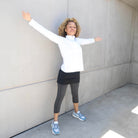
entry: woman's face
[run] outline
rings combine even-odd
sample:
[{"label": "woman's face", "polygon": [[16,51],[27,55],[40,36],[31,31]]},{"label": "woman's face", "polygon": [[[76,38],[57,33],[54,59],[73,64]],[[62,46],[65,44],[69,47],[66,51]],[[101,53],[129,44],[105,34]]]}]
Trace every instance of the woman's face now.
[{"label": "woman's face", "polygon": [[67,35],[72,35],[73,37],[76,33],[77,27],[76,29],[76,24],[73,22],[69,22],[66,27],[65,29],[65,33],[66,31]]}]

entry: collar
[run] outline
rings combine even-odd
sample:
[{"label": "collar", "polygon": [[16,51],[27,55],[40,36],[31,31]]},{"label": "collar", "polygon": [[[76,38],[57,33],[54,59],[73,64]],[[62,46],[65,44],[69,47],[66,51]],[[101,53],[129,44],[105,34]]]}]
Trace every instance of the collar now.
[{"label": "collar", "polygon": [[75,38],[75,36],[67,35],[66,34],[66,38],[70,40],[74,40]]}]

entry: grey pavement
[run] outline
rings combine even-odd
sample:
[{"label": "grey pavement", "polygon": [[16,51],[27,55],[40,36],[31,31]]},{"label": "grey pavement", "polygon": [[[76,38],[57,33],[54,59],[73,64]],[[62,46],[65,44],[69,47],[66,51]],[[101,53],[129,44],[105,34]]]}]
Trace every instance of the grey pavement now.
[{"label": "grey pavement", "polygon": [[11,138],[56,138],[54,137],[63,138],[138,138],[138,114],[132,112],[132,110],[136,107],[138,107],[138,85],[130,84],[128,84],[120,88],[116,89],[97,98],[84,105],[80,106],[80,111],[87,117],[87,121],[83,122],[79,120],[72,117],[72,111],[70,111],[64,114],[59,117],[59,122],[61,134],[57,136],[52,135],[51,130],[51,120],[38,126],[31,129],[13,137]]}]

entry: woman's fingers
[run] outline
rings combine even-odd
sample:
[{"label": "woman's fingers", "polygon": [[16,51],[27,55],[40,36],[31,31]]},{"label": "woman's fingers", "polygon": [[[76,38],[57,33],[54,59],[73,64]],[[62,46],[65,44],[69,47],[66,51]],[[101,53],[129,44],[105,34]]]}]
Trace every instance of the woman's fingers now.
[{"label": "woman's fingers", "polygon": [[31,17],[29,13],[24,13],[26,12],[22,11],[22,15],[23,17],[26,21],[30,21],[31,19]]},{"label": "woman's fingers", "polygon": [[97,38],[94,40],[99,41],[101,41],[103,39],[99,37],[95,37]]},{"label": "woman's fingers", "polygon": [[98,36],[98,40],[101,41],[103,39],[99,37]]}]

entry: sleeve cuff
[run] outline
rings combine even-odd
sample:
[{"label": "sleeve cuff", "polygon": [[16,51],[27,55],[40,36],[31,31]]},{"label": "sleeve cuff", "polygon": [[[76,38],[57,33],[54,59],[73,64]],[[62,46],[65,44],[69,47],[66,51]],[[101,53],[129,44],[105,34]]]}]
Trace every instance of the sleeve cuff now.
[{"label": "sleeve cuff", "polygon": [[31,19],[31,21],[29,21],[29,25],[32,25],[34,21],[34,19]]},{"label": "sleeve cuff", "polygon": [[94,37],[93,39],[92,37],[92,43],[95,43],[96,42]]}]

